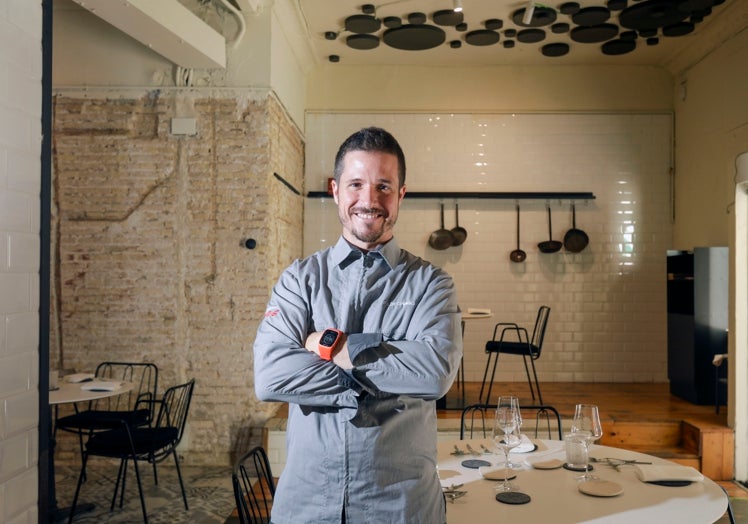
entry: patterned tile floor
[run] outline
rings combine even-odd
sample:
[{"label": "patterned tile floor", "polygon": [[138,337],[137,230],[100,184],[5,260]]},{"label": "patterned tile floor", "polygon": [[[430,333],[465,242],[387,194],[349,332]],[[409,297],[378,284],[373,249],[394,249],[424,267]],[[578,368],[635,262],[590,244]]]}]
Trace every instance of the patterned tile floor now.
[{"label": "patterned tile floor", "polygon": [[[159,485],[154,485],[152,470],[149,466],[140,467],[146,501],[149,522],[155,524],[223,524],[235,507],[231,482],[231,468],[182,466],[182,475],[184,480],[189,510],[185,510],[181,495],[175,467],[167,461],[158,466]],[[95,503],[94,511],[76,516],[74,523],[133,523],[142,522],[142,514],[133,469],[129,467],[124,505],[121,509],[116,504],[113,512],[109,511],[117,471],[118,463],[96,458],[91,460],[87,469],[88,479],[82,486],[79,501]],[[76,466],[60,466],[56,472],[58,504],[62,507],[69,506],[72,502],[80,469]]]}]

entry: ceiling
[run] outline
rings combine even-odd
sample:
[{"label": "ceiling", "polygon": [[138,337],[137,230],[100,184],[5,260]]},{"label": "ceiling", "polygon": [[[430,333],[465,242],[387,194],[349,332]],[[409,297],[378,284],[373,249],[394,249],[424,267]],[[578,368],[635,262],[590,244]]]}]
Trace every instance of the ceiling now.
[{"label": "ceiling", "polygon": [[350,65],[409,65],[448,66],[584,64],[601,65],[643,65],[664,66],[697,39],[707,25],[713,24],[727,3],[741,0],[549,0],[544,3],[521,0],[462,0],[463,15],[453,13],[454,0],[393,0],[369,4],[364,0],[295,0],[294,6],[305,27],[306,36],[318,63],[329,62]]}]

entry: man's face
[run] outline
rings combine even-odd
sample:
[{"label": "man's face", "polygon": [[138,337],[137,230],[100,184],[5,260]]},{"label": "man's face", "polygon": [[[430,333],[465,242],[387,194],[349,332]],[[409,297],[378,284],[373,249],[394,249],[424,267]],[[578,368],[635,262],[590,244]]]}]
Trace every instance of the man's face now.
[{"label": "man's face", "polygon": [[334,199],[338,206],[339,219],[343,227],[343,236],[351,244],[368,251],[392,238],[400,204],[405,194],[406,187],[399,188],[397,156],[391,154],[379,152],[354,151],[347,152],[344,158],[344,167],[338,182],[333,181],[332,186]]}]

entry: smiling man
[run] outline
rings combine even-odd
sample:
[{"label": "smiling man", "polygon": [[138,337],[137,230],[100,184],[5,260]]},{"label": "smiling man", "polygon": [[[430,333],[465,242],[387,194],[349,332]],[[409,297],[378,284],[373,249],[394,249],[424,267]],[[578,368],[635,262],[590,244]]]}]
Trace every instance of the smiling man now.
[{"label": "smiling man", "polygon": [[254,344],[255,391],[261,400],[288,402],[287,461],[279,480],[272,511],[272,523],[445,523],[445,505],[436,470],[436,400],[447,393],[456,375],[462,353],[459,310],[453,280],[444,271],[400,248],[392,234],[405,193],[405,159],[401,148],[393,136],[381,128],[365,128],[353,134],[341,146],[335,158],[333,193],[343,231],[336,245],[294,263],[283,272],[273,291]]}]

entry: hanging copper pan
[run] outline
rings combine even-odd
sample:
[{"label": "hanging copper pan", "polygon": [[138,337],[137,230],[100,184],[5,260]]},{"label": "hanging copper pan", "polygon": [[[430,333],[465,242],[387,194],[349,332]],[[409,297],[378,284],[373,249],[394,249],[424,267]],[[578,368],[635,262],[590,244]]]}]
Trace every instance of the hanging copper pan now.
[{"label": "hanging copper pan", "polygon": [[548,213],[548,222],[549,240],[541,242],[538,245],[539,250],[543,253],[555,253],[559,251],[563,246],[562,242],[558,241],[552,239],[552,232],[551,213],[550,206],[547,207]]},{"label": "hanging copper pan", "polygon": [[572,203],[572,228],[564,235],[564,246],[567,251],[574,253],[578,253],[585,249],[589,242],[589,236],[582,230],[576,228],[575,209],[575,205]]},{"label": "hanging copper pan", "polygon": [[467,230],[459,225],[459,212],[458,205],[459,204],[455,203],[455,215],[456,223],[455,227],[451,229],[452,234],[454,238],[453,246],[458,246],[462,245],[465,241],[467,237]]},{"label": "hanging copper pan", "polygon": [[441,215],[441,228],[431,233],[428,243],[434,250],[444,250],[454,245],[454,236],[452,232],[444,227],[444,205],[440,203]]}]

